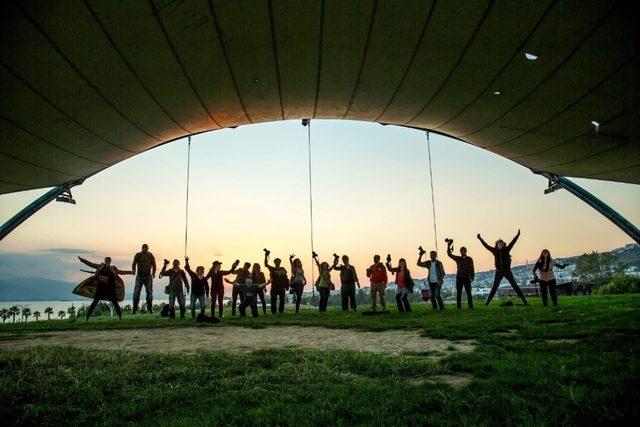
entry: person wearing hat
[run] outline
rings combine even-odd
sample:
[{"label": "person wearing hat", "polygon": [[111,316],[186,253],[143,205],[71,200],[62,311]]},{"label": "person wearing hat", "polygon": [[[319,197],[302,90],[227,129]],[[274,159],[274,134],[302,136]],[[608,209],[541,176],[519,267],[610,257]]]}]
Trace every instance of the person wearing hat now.
[{"label": "person wearing hat", "polygon": [[236,269],[240,261],[236,260],[233,264],[230,270],[221,270],[222,262],[215,260],[212,265],[205,279],[211,279],[210,295],[211,297],[211,316],[215,316],[216,300],[218,301],[219,317],[223,318],[223,309],[224,287],[223,278],[227,275],[236,273]]}]

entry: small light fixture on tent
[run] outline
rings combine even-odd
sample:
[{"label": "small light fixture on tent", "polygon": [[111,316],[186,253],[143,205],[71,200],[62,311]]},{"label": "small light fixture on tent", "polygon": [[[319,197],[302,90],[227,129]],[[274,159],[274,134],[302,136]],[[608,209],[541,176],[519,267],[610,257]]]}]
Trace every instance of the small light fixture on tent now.
[{"label": "small light fixture on tent", "polygon": [[306,127],[307,126],[309,125],[310,121],[310,119],[306,118],[307,119],[302,119],[302,125]]},{"label": "small light fixture on tent", "polygon": [[530,61],[534,61],[538,59],[538,57],[536,54],[529,52],[525,52],[524,54],[526,59]]},{"label": "small light fixture on tent", "polygon": [[56,201],[59,202],[67,203],[76,205],[76,201],[74,200],[70,190],[69,188],[62,193],[58,196],[56,197]]},{"label": "small light fixture on tent", "polygon": [[600,125],[600,123],[594,120],[592,120],[591,123],[594,127],[594,129],[595,133],[599,133]]}]

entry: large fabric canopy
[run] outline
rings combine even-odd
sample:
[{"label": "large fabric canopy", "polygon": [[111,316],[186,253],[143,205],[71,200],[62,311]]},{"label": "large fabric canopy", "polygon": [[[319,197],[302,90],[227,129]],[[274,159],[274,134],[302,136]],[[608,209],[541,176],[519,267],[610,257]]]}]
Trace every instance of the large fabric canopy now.
[{"label": "large fabric canopy", "polygon": [[89,176],[133,155],[180,137],[215,129],[283,119],[316,118],[349,119],[401,125],[439,132],[494,152],[531,169],[560,175],[640,183],[640,92],[640,14],[634,1],[576,0],[468,1],[276,0],[270,1],[166,0],[162,1],[66,0],[3,2],[0,29],[0,194],[55,185]]}]

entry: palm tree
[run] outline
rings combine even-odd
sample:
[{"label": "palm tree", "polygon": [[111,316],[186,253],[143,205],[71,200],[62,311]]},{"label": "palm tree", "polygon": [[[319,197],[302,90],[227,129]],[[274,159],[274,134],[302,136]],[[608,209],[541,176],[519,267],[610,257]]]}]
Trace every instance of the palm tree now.
[{"label": "palm tree", "polygon": [[37,322],[39,319],[39,318],[41,315],[40,311],[34,311],[33,315]]},{"label": "palm tree", "polygon": [[50,316],[54,313],[54,311],[52,307],[46,307],[44,311],[47,315],[47,320],[50,320]]},{"label": "palm tree", "polygon": [[29,317],[33,314],[32,313],[31,308],[27,307],[23,307],[22,310],[22,315],[24,319],[25,322],[27,322]]},{"label": "palm tree", "polygon": [[0,311],[0,317],[2,317],[2,322],[5,323],[6,319],[8,319],[10,317],[9,310],[5,308],[2,308]]},{"label": "palm tree", "polygon": [[9,313],[11,317],[12,315],[12,323],[15,323],[15,317],[20,313],[20,309],[18,306],[14,305],[9,308]]},{"label": "palm tree", "polygon": [[76,309],[72,302],[72,306],[68,307],[67,312],[68,313],[70,318],[76,316]]},{"label": "palm tree", "polygon": [[61,320],[62,319],[66,316],[66,312],[64,310],[60,310],[59,312],[58,310],[58,316]]}]

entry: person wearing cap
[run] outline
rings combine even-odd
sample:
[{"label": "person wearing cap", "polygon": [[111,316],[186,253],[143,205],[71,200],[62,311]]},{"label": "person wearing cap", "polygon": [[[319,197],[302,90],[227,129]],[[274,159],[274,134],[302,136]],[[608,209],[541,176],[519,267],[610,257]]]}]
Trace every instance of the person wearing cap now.
[{"label": "person wearing cap", "polygon": [[227,275],[236,273],[236,269],[240,261],[236,259],[230,270],[221,270],[222,263],[219,261],[214,261],[205,279],[211,279],[210,295],[211,297],[211,316],[215,316],[216,301],[218,302],[219,312],[219,317],[222,318],[224,308],[223,304],[224,294],[224,287],[223,278]]}]

